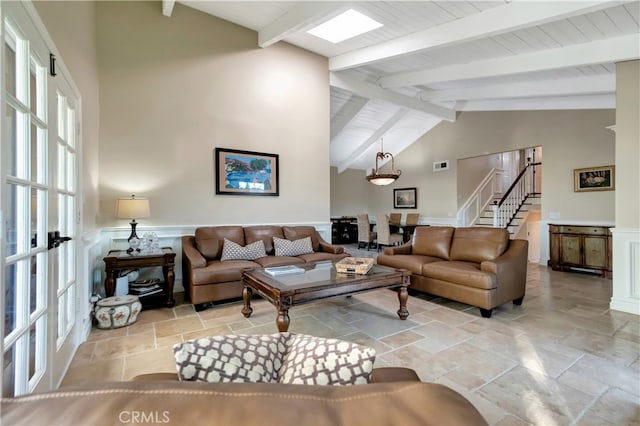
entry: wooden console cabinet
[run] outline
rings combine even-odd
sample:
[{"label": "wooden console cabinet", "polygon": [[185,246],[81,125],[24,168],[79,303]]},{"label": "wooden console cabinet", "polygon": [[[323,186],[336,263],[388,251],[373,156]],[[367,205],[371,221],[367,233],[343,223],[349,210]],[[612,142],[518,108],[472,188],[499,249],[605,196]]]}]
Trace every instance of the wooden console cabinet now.
[{"label": "wooden console cabinet", "polygon": [[612,252],[611,227],[605,226],[561,225],[549,224],[549,232],[550,254],[549,266],[554,270],[562,271],[577,268],[598,272],[605,278],[611,276],[612,266],[611,256]]}]

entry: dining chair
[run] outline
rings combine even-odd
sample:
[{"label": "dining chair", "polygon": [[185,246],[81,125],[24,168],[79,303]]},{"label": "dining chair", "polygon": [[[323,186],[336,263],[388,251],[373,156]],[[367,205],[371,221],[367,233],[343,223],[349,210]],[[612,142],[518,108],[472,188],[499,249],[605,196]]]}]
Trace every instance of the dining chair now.
[{"label": "dining chair", "polygon": [[408,213],[406,219],[406,225],[414,225],[412,226],[418,225],[419,219],[419,214],[417,213]]},{"label": "dining chair", "polygon": [[377,240],[377,233],[372,231],[370,222],[368,214],[359,214],[355,217],[357,218],[358,234],[358,249],[364,244],[368,251],[371,246],[373,242]]},{"label": "dining chair", "polygon": [[380,214],[376,216],[377,244],[377,250],[380,251],[383,246],[389,246],[398,245],[403,243],[403,235],[399,233],[391,233],[390,229],[389,218],[388,214]]}]

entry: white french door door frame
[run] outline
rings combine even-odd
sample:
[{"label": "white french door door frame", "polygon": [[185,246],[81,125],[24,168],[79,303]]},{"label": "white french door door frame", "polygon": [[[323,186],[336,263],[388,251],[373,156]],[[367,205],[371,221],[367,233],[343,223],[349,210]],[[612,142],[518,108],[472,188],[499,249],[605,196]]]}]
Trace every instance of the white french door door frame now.
[{"label": "white french door door frame", "polygon": [[[82,321],[85,289],[78,286],[81,225],[80,177],[81,153],[81,97],[64,64],[58,58],[55,77],[50,73],[49,52],[60,57],[33,5],[28,2],[3,2],[0,8],[2,43],[2,54],[0,58],[2,102],[1,117],[6,118],[8,101],[5,71],[5,52],[7,40],[17,46],[15,57],[30,61],[26,76],[15,77],[22,91],[13,103],[18,106],[25,105],[26,112],[15,112],[23,121],[22,127],[8,123],[14,137],[29,141],[38,140],[37,149],[30,143],[14,142],[13,151],[19,151],[23,145],[26,151],[11,152],[9,136],[0,121],[2,176],[0,191],[0,288],[2,296],[10,285],[16,295],[11,303],[22,308],[14,309],[12,329],[5,332],[8,301],[3,299],[0,308],[2,318],[0,348],[3,376],[0,386],[3,395],[46,391],[58,387],[83,336]],[[16,208],[11,213],[22,250],[11,257],[11,253],[6,253],[8,207]],[[6,166],[19,154],[26,170],[40,166],[38,179],[29,172],[12,172],[21,176],[9,178]],[[70,242],[50,241],[54,231],[71,238]],[[14,374],[10,381],[13,389],[3,389],[7,374]],[[28,218],[37,217],[35,236]],[[9,199],[9,185],[21,196]],[[46,106],[38,105],[36,114],[34,106],[40,98],[46,99]],[[26,232],[30,233],[30,249],[24,242]],[[12,274],[7,274],[7,259],[11,262]],[[7,23],[14,29],[9,40]],[[20,262],[21,268],[13,268],[13,262]],[[23,208],[30,205],[32,214]],[[7,283],[10,275],[15,284]],[[41,159],[46,164],[36,167]],[[27,191],[32,196],[25,200]],[[35,307],[34,299],[40,300]]]}]

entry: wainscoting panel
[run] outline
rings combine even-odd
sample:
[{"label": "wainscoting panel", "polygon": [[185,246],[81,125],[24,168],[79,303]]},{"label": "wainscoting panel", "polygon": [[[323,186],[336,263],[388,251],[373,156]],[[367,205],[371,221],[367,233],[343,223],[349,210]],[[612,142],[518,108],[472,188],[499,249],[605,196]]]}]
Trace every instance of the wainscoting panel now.
[{"label": "wainscoting panel", "polygon": [[613,291],[610,306],[611,309],[640,315],[640,230],[611,228],[613,247]]}]

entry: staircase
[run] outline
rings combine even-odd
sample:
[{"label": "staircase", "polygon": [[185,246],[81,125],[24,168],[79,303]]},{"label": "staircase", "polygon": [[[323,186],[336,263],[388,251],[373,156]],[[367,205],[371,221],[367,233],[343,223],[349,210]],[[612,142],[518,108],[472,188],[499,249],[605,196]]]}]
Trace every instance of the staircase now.
[{"label": "staircase", "polygon": [[536,167],[542,163],[529,163],[520,173],[503,194],[500,190],[500,186],[496,184],[499,174],[495,169],[490,172],[458,213],[458,226],[476,226],[499,227],[507,229],[513,239],[516,236],[532,211],[540,209],[541,194],[536,192],[532,184]]},{"label": "staircase", "polygon": [[[518,234],[522,225],[526,223],[531,211],[540,210],[541,194],[535,194],[527,197],[506,227],[507,230],[512,237]],[[494,227],[494,206],[500,202],[500,198],[494,198],[490,204],[481,212],[477,220],[473,224],[472,226],[479,226]]]}]

